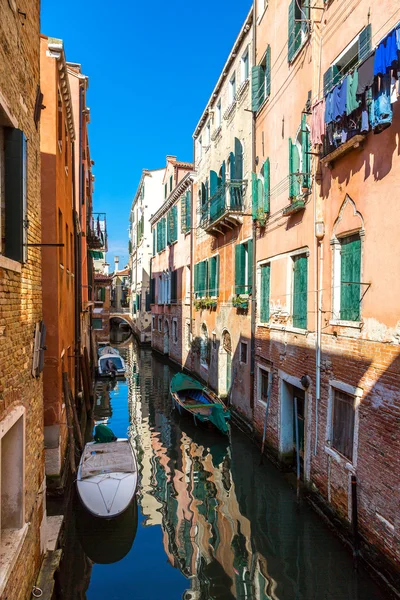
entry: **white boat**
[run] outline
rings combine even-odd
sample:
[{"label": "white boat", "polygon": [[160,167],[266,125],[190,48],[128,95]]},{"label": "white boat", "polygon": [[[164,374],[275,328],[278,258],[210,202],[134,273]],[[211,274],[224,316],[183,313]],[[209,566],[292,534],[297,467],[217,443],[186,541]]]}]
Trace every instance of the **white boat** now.
[{"label": "white boat", "polygon": [[112,376],[124,375],[126,370],[125,367],[125,363],[122,357],[117,353],[104,353],[99,356],[98,365],[98,374],[101,376]]},{"label": "white boat", "polygon": [[89,442],[85,447],[80,461],[77,478],[77,488],[80,499],[89,512],[97,517],[112,518],[122,513],[129,505],[136,493],[138,478],[136,458],[129,439],[119,438],[115,441],[106,443]]},{"label": "white boat", "polygon": [[115,348],[109,345],[103,345],[98,348],[98,355],[99,357],[104,355],[106,354],[110,354],[118,356],[120,355],[119,351]]}]

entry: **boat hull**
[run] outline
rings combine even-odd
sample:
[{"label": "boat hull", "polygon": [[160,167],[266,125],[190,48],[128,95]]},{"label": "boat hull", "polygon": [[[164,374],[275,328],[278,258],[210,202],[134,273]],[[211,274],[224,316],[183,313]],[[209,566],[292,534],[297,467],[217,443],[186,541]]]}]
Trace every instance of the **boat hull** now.
[{"label": "boat hull", "polygon": [[[109,519],[117,516],[123,513],[131,503],[136,493],[138,480],[137,465],[135,456],[131,447],[133,468],[133,472],[121,471],[109,471],[105,464],[105,472],[96,473],[91,476],[83,476],[83,464],[85,457],[90,453],[95,453],[97,448],[105,444],[96,445],[93,441],[85,446],[85,449],[79,466],[77,480],[77,488],[78,494],[82,503],[89,512],[96,517]],[[117,440],[114,444],[121,442],[130,443],[126,440]]]}]

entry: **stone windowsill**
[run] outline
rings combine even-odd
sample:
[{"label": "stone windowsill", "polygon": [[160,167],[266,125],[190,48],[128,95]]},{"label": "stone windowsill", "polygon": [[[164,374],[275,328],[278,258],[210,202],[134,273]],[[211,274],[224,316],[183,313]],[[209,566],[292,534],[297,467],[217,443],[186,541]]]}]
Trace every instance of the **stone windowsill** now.
[{"label": "stone windowsill", "polygon": [[2,255],[0,255],[0,268],[2,268],[6,270],[13,271],[17,273],[21,273],[22,265],[17,261],[11,259]]},{"label": "stone windowsill", "polygon": [[222,125],[221,124],[216,128],[211,136],[211,140],[214,141],[218,138],[220,134],[222,129]]},{"label": "stone windowsill", "polygon": [[259,322],[257,325],[259,327],[269,328],[270,330],[277,331],[292,333],[306,336],[310,333],[307,329],[303,329],[297,328],[291,326],[266,323]]},{"label": "stone windowsill", "polygon": [[349,321],[337,319],[333,319],[329,321],[329,324],[333,326],[348,327],[357,329],[361,329],[363,324],[362,321]]},{"label": "stone windowsill", "polygon": [[20,529],[6,529],[1,531],[0,558],[0,597],[3,597],[3,592],[7,584],[8,579],[16,563],[28,532],[29,524],[27,523]]},{"label": "stone windowsill", "polygon": [[223,116],[224,120],[228,120],[233,113],[236,107],[237,102],[236,99],[235,99],[226,110]]},{"label": "stone windowsill", "polygon": [[355,466],[351,463],[349,461],[346,457],[343,456],[338,452],[329,446],[324,445],[324,449],[325,453],[330,456],[339,464],[343,466],[347,470],[353,473],[357,472],[356,471]]}]

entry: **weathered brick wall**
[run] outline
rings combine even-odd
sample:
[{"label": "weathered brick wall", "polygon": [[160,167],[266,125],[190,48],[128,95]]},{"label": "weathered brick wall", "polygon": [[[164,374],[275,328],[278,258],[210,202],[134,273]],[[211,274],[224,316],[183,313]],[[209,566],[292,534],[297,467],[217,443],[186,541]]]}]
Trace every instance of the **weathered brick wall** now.
[{"label": "weathered brick wall", "polygon": [[[318,411],[318,437],[317,452],[314,456],[316,428],[315,409],[315,336],[271,331],[265,327],[258,327],[256,334],[256,363],[273,369],[273,383],[267,428],[267,444],[273,454],[279,458],[279,443],[281,432],[281,372],[299,378],[305,373],[311,378],[311,384],[307,391],[305,445],[309,467],[306,476],[325,501],[345,523],[351,522],[351,474],[355,474],[357,478],[358,500],[358,515],[360,532],[371,547],[381,551],[396,567],[400,560],[400,517],[399,513],[400,465],[400,432],[399,428],[400,410],[399,396],[400,354],[398,346],[365,340],[326,335],[322,335],[321,378],[321,394]],[[339,381],[362,390],[355,427],[355,457],[351,466],[350,461],[336,452],[329,453],[327,442],[328,408],[331,381]],[[256,368],[254,422],[258,437],[262,436],[266,406],[258,400],[258,372]]]},{"label": "weathered brick wall", "polygon": [[[34,379],[31,374],[35,325],[42,317],[41,283],[41,249],[30,247],[28,253],[28,260],[19,273],[13,270],[0,268],[0,419],[4,418],[17,405],[24,405],[26,412],[25,498],[26,505],[25,520],[29,525],[28,532],[16,563],[1,596],[2,599],[16,600],[28,598],[40,563],[40,536],[39,529],[43,515],[43,490],[42,485],[44,476],[43,429],[43,404],[42,377]],[[39,22],[40,4],[38,0],[19,0],[18,7],[26,16],[20,15],[7,0],[0,0],[0,85],[1,103],[6,105],[17,126],[23,130],[28,140],[27,166],[28,239],[30,243],[41,243],[40,157],[39,134],[35,126],[33,117],[37,86],[39,82]],[[0,255],[0,265],[4,264]]]}]

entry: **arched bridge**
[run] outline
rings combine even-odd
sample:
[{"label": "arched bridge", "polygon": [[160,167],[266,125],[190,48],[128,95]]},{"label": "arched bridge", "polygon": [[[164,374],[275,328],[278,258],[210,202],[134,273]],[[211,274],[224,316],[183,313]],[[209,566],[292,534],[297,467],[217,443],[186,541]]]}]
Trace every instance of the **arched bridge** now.
[{"label": "arched bridge", "polygon": [[129,312],[127,308],[126,312],[123,310],[115,310],[111,309],[109,319],[110,317],[110,321],[114,319],[114,320],[126,322],[133,330],[133,321]]}]

